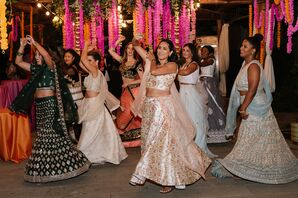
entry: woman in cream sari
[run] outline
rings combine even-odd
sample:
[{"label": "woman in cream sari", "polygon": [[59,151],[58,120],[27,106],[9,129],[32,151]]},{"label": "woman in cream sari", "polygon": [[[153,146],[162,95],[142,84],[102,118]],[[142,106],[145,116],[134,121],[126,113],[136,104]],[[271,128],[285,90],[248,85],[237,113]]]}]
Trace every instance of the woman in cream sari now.
[{"label": "woman in cream sari", "polygon": [[90,51],[95,47],[90,46],[90,42],[86,41],[81,57],[81,62],[80,66],[90,74],[84,79],[84,84],[86,87],[86,92],[85,97],[81,103],[78,110],[79,116],[79,123],[83,123],[81,136],[78,143],[78,147],[87,157],[93,164],[100,164],[107,162],[115,164],[119,164],[127,155],[111,116],[111,112],[119,107],[119,101],[108,92],[107,83],[104,76],[98,68],[98,65],[100,61],[100,55],[95,51]]},{"label": "woman in cream sari", "polygon": [[223,178],[235,175],[241,178],[257,182],[269,184],[276,184],[287,183],[298,179],[298,161],[289,148],[279,128],[271,107],[272,98],[268,82],[265,78],[262,66],[256,59],[256,55],[259,52],[262,35],[257,34],[253,37],[249,37],[244,40],[240,49],[240,56],[244,58],[244,62],[240,71],[235,81],[231,94],[227,116],[227,123],[226,128],[228,135],[232,135],[236,127],[236,116],[238,111],[242,119],[239,130],[237,141],[232,151],[223,159],[216,160],[212,168],[212,174],[217,177]]}]

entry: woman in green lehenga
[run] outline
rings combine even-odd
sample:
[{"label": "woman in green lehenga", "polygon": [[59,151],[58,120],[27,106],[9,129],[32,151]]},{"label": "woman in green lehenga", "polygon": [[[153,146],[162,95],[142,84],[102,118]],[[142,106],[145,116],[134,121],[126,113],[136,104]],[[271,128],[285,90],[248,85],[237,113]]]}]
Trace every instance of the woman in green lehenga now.
[{"label": "woman in green lehenga", "polygon": [[[77,111],[66,84],[63,78],[62,72],[58,70],[47,51],[30,36],[21,39],[20,46],[16,58],[16,64],[27,71],[31,71],[31,78],[11,105],[10,110],[16,113],[22,113],[27,114],[34,97],[36,108],[36,128],[37,136],[33,148],[32,153],[26,165],[25,170],[24,180],[30,182],[46,182],[62,180],[77,176],[85,172],[89,169],[90,163],[83,153],[76,149],[70,140],[67,130],[66,124],[74,123],[77,118]],[[34,45],[36,49],[35,58],[35,62],[31,64],[23,61],[23,54],[26,44],[30,44]]]}]

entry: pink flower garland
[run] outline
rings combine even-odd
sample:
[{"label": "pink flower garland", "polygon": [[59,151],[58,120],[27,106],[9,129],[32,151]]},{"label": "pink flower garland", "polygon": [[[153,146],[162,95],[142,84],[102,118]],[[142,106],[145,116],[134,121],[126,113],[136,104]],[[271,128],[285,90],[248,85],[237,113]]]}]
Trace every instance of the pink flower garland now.
[{"label": "pink flower garland", "polygon": [[161,35],[161,27],[160,22],[162,13],[162,9],[163,5],[162,4],[162,0],[156,0],[154,8],[154,16],[153,21],[154,25],[153,36],[154,42],[153,40],[153,45],[154,49],[155,49],[158,43],[157,42],[159,39]]},{"label": "pink flower garland", "polygon": [[69,49],[74,47],[74,43],[73,28],[69,7],[68,0],[64,0],[65,13],[64,20],[65,35],[65,39],[66,49]]},{"label": "pink flower garland", "polygon": [[262,23],[264,15],[264,12],[261,12],[260,14],[260,18],[259,16],[258,9],[258,5],[257,0],[254,0],[254,20],[255,28],[259,29],[260,28],[261,28]]},{"label": "pink flower garland", "polygon": [[137,0],[136,2],[137,8],[136,15],[137,13],[137,20],[136,25],[137,23],[136,29],[138,30],[135,30],[139,33],[140,33],[144,34],[145,30],[144,12],[143,5],[141,0]]},{"label": "pink flower garland", "polygon": [[171,19],[171,39],[175,46],[175,37],[176,39],[175,34],[175,16],[172,16]]},{"label": "pink flower garland", "polygon": [[182,7],[182,12],[180,16],[179,23],[179,40],[180,46],[184,46],[187,42],[188,43],[189,32],[190,24],[188,13],[187,9],[185,4],[183,4]]},{"label": "pink flower garland", "polygon": [[163,27],[162,34],[163,38],[168,38],[168,32],[170,32],[171,24],[171,15],[170,4],[170,0],[166,0],[166,2],[163,9],[163,18],[162,23],[163,21]]},{"label": "pink flower garland", "polygon": [[267,13],[265,16],[265,25],[264,29],[265,27],[264,32],[264,39],[266,42],[267,35],[267,31],[269,30],[267,30],[269,22],[269,18],[268,20],[269,17],[268,12],[270,15],[269,10],[269,0],[266,0],[265,7],[265,13]]},{"label": "pink flower garland", "polygon": [[11,38],[13,42],[16,42],[18,38],[18,25],[19,17],[17,16],[13,18],[12,19],[12,28],[11,37],[13,38]]},{"label": "pink flower garland", "polygon": [[101,14],[101,9],[99,5],[96,5],[95,8],[96,16],[98,24],[96,27],[96,32],[98,43],[97,42],[98,49],[100,49],[103,54],[102,55],[104,54],[104,23],[103,19],[101,15],[102,13]]},{"label": "pink flower garland", "polygon": [[79,25],[80,41],[80,46],[81,50],[83,49],[84,45],[84,24],[83,9],[83,0],[80,0],[79,3]]},{"label": "pink flower garland", "polygon": [[292,39],[292,35],[296,32],[298,31],[298,18],[297,16],[296,24],[297,25],[293,26],[294,14],[294,5],[293,0],[290,0],[289,5],[291,20],[289,24],[288,23],[287,37],[288,35],[287,49],[287,53],[291,53],[292,51],[292,44],[293,46]]}]

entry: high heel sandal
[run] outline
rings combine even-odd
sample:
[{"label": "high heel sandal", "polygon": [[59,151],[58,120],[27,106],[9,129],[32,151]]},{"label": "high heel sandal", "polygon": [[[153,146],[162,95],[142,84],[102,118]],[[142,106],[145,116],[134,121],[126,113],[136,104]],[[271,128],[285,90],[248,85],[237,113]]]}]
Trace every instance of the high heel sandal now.
[{"label": "high heel sandal", "polygon": [[165,186],[161,188],[163,189],[160,190],[160,193],[164,194],[169,193],[174,190],[174,187],[169,186]]}]

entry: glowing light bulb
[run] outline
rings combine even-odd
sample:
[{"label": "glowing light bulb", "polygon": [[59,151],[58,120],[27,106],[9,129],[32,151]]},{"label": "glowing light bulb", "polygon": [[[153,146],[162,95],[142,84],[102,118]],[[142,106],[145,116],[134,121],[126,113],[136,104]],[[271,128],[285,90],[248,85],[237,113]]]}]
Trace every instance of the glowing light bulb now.
[{"label": "glowing light bulb", "polygon": [[41,3],[37,3],[37,7],[40,8],[42,7],[42,4]]},{"label": "glowing light bulb", "polygon": [[120,4],[117,8],[117,9],[120,13],[121,10],[121,8]]},{"label": "glowing light bulb", "polygon": [[50,12],[48,11],[47,10],[45,14],[48,16],[50,15]]},{"label": "glowing light bulb", "polygon": [[197,9],[198,8],[200,7],[200,3],[198,2],[196,5]]},{"label": "glowing light bulb", "polygon": [[127,27],[127,25],[124,21],[123,23],[121,23],[122,28],[123,27]]}]

